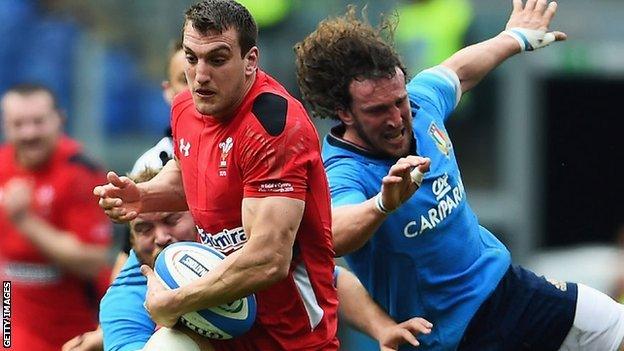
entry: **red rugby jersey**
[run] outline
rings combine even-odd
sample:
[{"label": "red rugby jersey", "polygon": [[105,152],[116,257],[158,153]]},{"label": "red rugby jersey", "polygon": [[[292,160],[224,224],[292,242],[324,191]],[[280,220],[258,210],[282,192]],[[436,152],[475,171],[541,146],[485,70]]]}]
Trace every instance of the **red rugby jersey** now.
[{"label": "red rugby jersey", "polygon": [[[97,327],[97,306],[104,289],[108,284],[108,272],[102,272],[100,282],[87,282],[63,271],[41,253],[27,238],[20,234],[8,219],[0,207],[0,278],[11,281],[12,309],[11,313],[12,331],[12,350],[58,351],[64,342],[77,335]],[[64,136],[59,142],[50,162],[40,170],[29,171],[16,164],[14,147],[7,145],[0,147],[0,198],[5,184],[13,178],[27,179],[34,183],[32,210],[40,217],[56,228],[74,234],[83,242],[105,245],[110,243],[111,223],[97,204],[97,200],[92,194],[93,187],[106,181],[105,174],[88,162],[80,152],[79,144]]]},{"label": "red rugby jersey", "polygon": [[337,350],[336,328],[337,294],[333,284],[334,254],[332,246],[330,200],[327,182],[321,158],[317,133],[303,106],[276,81],[258,69],[255,82],[232,118],[225,123],[201,114],[195,109],[190,91],[179,94],[173,103],[172,120],[175,152],[180,164],[187,202],[198,227],[201,241],[217,249],[227,255],[241,248],[248,241],[242,227],[241,206],[244,197],[283,196],[302,200],[306,203],[302,222],[296,235],[289,275],[286,279],[256,294],[258,305],[256,323],[250,332],[235,340],[215,343],[221,349],[296,350]]}]

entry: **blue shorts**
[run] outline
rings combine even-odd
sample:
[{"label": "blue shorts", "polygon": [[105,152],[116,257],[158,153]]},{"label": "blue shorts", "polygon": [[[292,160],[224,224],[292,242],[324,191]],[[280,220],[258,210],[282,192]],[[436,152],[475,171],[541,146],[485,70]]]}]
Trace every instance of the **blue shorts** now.
[{"label": "blue shorts", "polygon": [[481,306],[471,320],[459,346],[458,351],[516,351],[524,350],[541,351],[558,350],[571,328],[574,320],[577,296],[577,285],[573,283],[558,282],[541,277],[519,266],[511,266],[492,294]]}]

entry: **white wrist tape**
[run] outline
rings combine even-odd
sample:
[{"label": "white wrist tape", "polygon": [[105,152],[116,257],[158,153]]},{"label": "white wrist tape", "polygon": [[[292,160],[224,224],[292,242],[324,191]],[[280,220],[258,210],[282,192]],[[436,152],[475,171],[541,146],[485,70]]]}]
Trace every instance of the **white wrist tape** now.
[{"label": "white wrist tape", "polygon": [[411,178],[412,182],[416,184],[419,188],[421,186],[424,176],[424,175],[416,166],[410,173]]},{"label": "white wrist tape", "polygon": [[550,44],[555,41],[555,35],[551,32],[547,32],[540,30],[527,29],[518,27],[514,27],[502,32],[514,38],[520,45],[522,51],[531,51],[539,49],[544,47]]},{"label": "white wrist tape", "polygon": [[388,210],[383,204],[381,194],[381,192],[375,196],[375,206],[377,210],[381,213],[385,215],[391,214],[393,211]]}]

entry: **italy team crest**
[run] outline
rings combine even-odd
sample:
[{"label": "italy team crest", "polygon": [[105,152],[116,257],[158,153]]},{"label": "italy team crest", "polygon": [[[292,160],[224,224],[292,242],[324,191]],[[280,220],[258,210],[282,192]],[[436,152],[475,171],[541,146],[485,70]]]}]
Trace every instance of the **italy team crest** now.
[{"label": "italy team crest", "polygon": [[429,134],[435,142],[437,147],[445,156],[449,157],[450,151],[452,149],[452,145],[449,138],[447,134],[436,125],[435,122],[432,122],[428,130]]}]

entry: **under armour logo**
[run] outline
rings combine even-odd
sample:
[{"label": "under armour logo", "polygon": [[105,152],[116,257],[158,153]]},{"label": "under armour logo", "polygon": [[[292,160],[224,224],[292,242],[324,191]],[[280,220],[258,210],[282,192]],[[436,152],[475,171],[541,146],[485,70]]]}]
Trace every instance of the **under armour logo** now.
[{"label": "under armour logo", "polygon": [[190,142],[185,142],[185,140],[186,139],[182,138],[179,143],[179,149],[183,156],[189,156],[189,153],[191,145]]}]

